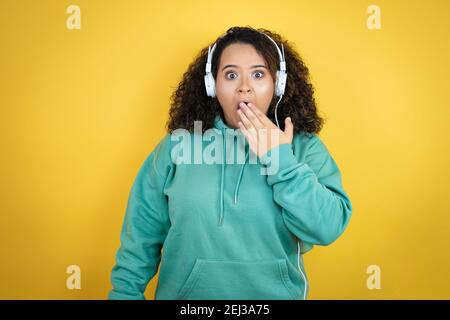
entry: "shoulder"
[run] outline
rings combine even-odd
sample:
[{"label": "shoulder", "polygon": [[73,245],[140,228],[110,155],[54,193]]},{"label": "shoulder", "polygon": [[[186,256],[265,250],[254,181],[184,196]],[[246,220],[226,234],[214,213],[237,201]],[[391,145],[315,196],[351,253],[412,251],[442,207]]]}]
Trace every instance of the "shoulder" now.
[{"label": "shoulder", "polygon": [[168,153],[170,156],[170,151],[172,143],[171,140],[171,135],[170,133],[166,133],[158,142],[147,158],[147,162],[148,161],[153,158],[154,159],[164,158]]},{"label": "shoulder", "polygon": [[158,142],[157,144],[147,157],[144,162],[144,167],[148,170],[152,170],[156,171],[159,175],[163,176],[167,175],[168,172],[172,166],[171,155],[172,144],[171,137],[171,133],[166,133]]}]

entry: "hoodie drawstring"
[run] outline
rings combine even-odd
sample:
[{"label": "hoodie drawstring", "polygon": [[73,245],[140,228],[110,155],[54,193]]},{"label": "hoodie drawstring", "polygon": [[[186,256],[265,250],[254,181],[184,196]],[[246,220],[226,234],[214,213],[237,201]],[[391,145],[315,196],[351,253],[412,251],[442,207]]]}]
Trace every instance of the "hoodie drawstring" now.
[{"label": "hoodie drawstring", "polygon": [[[219,226],[222,225],[223,221],[224,211],[224,163],[226,158],[225,156],[226,148],[226,144],[225,140],[226,140],[224,137],[223,142],[223,158],[221,170],[221,183],[220,202],[220,209]],[[223,134],[223,129],[222,132]]]},{"label": "hoodie drawstring", "polygon": [[238,204],[237,203],[238,192],[239,188],[243,173],[245,165],[247,161],[248,155],[248,153],[246,153],[245,161],[241,168],[240,172],[236,185],[234,199],[234,204]]},{"label": "hoodie drawstring", "polygon": [[[224,215],[224,175],[226,156],[226,140],[224,131],[222,128],[223,144],[223,158],[221,170],[221,180],[220,203],[220,207],[219,226],[223,225]],[[239,188],[241,183],[242,178],[244,169],[249,155],[249,154],[246,150],[245,155],[245,159],[244,163],[241,168],[236,184],[234,196],[234,204],[237,204]]]}]

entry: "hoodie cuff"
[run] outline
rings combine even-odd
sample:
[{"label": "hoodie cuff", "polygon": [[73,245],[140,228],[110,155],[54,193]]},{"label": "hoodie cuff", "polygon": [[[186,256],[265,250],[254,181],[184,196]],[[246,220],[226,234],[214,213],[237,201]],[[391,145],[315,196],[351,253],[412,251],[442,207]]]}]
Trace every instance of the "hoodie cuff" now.
[{"label": "hoodie cuff", "polygon": [[272,166],[278,162],[278,170],[282,170],[293,165],[298,164],[298,162],[294,154],[292,144],[288,144],[284,143],[286,144],[281,144],[271,149],[260,157],[260,162],[265,166],[271,165]]}]

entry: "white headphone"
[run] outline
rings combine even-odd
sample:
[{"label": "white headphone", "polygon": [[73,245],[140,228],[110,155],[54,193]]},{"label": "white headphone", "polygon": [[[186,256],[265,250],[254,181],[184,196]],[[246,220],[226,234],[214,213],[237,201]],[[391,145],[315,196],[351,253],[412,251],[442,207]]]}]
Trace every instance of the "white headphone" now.
[{"label": "white headphone", "polygon": [[[284,47],[281,43],[282,49],[281,51],[276,43],[271,37],[266,34],[262,33],[270,39],[274,44],[276,48],[279,55],[280,61],[280,66],[276,73],[275,94],[276,96],[280,97],[277,103],[275,110],[275,114],[277,125],[279,128],[276,110],[281,99],[285,92],[287,77],[285,57],[284,52]],[[209,46],[208,50],[208,54],[206,66],[206,73],[204,77],[205,85],[207,96],[212,97],[216,97],[215,86],[215,81],[211,70],[212,63],[211,65],[212,57],[213,53],[216,47],[216,43],[214,43],[213,47]]]}]

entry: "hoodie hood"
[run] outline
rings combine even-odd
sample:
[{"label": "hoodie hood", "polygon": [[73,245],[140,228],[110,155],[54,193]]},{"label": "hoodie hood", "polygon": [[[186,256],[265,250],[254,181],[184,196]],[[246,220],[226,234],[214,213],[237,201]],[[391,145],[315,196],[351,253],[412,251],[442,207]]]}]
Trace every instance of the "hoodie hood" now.
[{"label": "hoodie hood", "polygon": [[[221,165],[220,200],[220,205],[219,226],[223,225],[224,215],[224,192],[225,188],[224,184],[225,178],[225,172],[227,155],[227,134],[231,134],[236,135],[236,131],[240,129],[235,129],[230,127],[225,123],[220,115],[217,115],[214,121],[214,127],[219,130],[220,130],[223,138],[223,148]],[[237,141],[236,146],[228,146],[230,148],[235,148],[237,152],[241,152],[245,149],[245,162],[241,165],[240,172],[236,181],[234,190],[234,204],[237,204],[238,198],[239,189],[241,182],[245,166],[247,162],[249,154],[249,146],[247,141],[244,137],[244,139],[234,139],[231,141]]]}]

